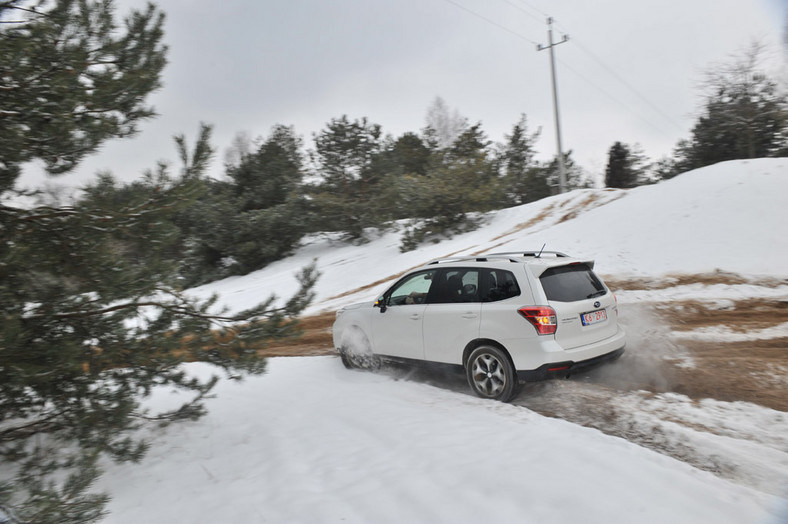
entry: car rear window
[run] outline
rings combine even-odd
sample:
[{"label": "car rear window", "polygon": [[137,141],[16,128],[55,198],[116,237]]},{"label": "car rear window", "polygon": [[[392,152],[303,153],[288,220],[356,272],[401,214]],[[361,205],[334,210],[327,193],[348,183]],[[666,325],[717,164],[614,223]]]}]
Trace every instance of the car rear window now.
[{"label": "car rear window", "polygon": [[539,277],[548,300],[563,302],[573,302],[604,295],[606,291],[604,286],[589,267],[584,264],[575,264],[566,266],[554,267],[547,270]]}]

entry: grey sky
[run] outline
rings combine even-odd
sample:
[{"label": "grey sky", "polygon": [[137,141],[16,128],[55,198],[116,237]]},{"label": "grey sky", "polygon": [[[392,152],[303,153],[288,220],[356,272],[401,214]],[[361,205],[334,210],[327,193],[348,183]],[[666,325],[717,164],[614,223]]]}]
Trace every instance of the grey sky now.
[{"label": "grey sky", "polygon": [[[123,180],[131,180],[161,159],[176,162],[172,136],[181,132],[194,139],[200,121],[214,124],[214,143],[219,151],[210,174],[221,176],[223,153],[236,133],[243,130],[253,136],[266,135],[274,124],[293,125],[311,147],[311,134],[320,130],[333,116],[366,117],[394,136],[423,128],[428,105],[438,95],[472,123],[481,121],[490,139],[501,142],[522,113],[527,114],[530,130],[543,129],[537,148],[542,159],[555,155],[548,52],[536,52],[535,43],[547,44],[545,15],[556,19],[556,39],[566,32],[571,39],[556,48],[564,149],[573,149],[575,160],[591,171],[602,172],[612,142],[640,143],[648,156],[655,158],[670,152],[677,141],[688,136],[699,106],[698,85],[706,68],[745,48],[754,38],[770,46],[769,68],[776,75],[788,69],[781,36],[788,14],[788,0],[451,0],[223,0],[163,0],[157,3],[167,14],[165,41],[170,49],[163,88],[150,98],[161,116],[142,125],[139,137],[107,143],[99,154],[85,161],[75,174],[54,179],[55,183],[76,184],[91,179],[99,169],[108,169]],[[143,0],[118,0],[118,15],[145,4]],[[32,185],[42,180],[36,169],[28,169],[20,185]]]}]

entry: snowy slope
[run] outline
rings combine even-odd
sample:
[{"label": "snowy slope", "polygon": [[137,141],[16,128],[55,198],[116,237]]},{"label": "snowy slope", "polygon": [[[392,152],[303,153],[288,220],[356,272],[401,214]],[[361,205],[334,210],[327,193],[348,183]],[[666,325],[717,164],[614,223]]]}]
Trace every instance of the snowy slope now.
[{"label": "snowy slope", "polygon": [[788,237],[783,228],[788,222],[788,158],[728,162],[689,172],[659,184],[628,190],[597,189],[576,191],[493,213],[486,217],[486,224],[477,230],[404,254],[399,252],[399,232],[386,232],[361,247],[343,244],[324,237],[313,238],[292,256],[246,276],[230,278],[195,289],[197,297],[219,292],[223,304],[236,311],[252,306],[271,293],[287,298],[295,288],[295,271],[315,259],[323,276],[317,286],[317,298],[307,313],[335,309],[344,304],[371,299],[386,285],[380,284],[347,296],[338,296],[385,279],[391,279],[403,271],[440,257],[495,251],[538,250],[545,242],[548,249],[566,252],[573,256],[595,258],[598,272],[604,275],[661,275],[673,273],[694,273],[721,270],[749,275],[788,275]]},{"label": "snowy slope", "polygon": [[[346,371],[336,357],[271,358],[267,374],[242,381],[221,380],[208,406],[209,414],[199,421],[144,429],[142,434],[156,442],[141,465],[109,465],[99,487],[112,493],[108,523],[406,522],[661,523],[747,523],[786,524],[788,514],[788,483],[779,488],[779,471],[788,471],[787,414],[737,403],[684,404],[693,420],[720,412],[732,422],[708,443],[710,453],[737,451],[769,472],[766,482],[735,483],[623,440],[560,420],[546,418],[520,406],[482,401],[466,393],[383,375]],[[218,292],[221,303],[235,310],[252,306],[273,291],[285,298],[294,292],[296,270],[316,258],[321,274],[311,312],[331,310],[345,303],[374,298],[396,274],[440,256],[483,252],[547,248],[596,259],[599,273],[660,278],[665,274],[707,272],[717,269],[748,275],[788,276],[788,238],[781,232],[788,221],[788,158],[731,162],[691,172],[661,184],[630,190],[582,190],[491,214],[479,230],[401,255],[397,232],[387,232],[358,247],[320,237],[313,238],[289,258],[246,276],[227,279],[192,290],[199,297]],[[724,301],[733,292],[746,295],[752,288],[742,286],[679,289],[689,297],[703,292]],[[641,419],[648,410],[666,407],[656,399],[646,408],[633,396],[622,398],[619,409],[638,409]],[[736,444],[731,436],[748,429],[769,446]],[[161,390],[149,401],[153,407],[173,401],[173,393]],[[199,376],[212,372],[205,364],[191,364],[188,369]],[[788,297],[785,285],[767,291],[778,297]]]},{"label": "snowy slope", "polygon": [[[384,376],[345,370],[337,359],[329,357],[272,358],[268,374],[241,382],[223,381],[216,390],[219,397],[208,402],[209,415],[197,423],[179,423],[149,435],[158,441],[142,465],[113,468],[102,481],[115,495],[107,523],[332,523],[468,523],[472,522],[694,524],[733,524],[767,522],[778,499],[737,485],[622,440],[560,420],[545,418],[525,409]],[[210,371],[197,364],[191,371],[203,373]]]}]

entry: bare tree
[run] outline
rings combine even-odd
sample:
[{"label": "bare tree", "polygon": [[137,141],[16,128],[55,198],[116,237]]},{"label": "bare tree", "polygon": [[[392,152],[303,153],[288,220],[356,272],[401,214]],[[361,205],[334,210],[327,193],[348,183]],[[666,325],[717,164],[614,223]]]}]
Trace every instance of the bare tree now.
[{"label": "bare tree", "polygon": [[461,116],[456,108],[452,112],[445,101],[438,95],[427,109],[425,134],[430,142],[438,149],[445,149],[450,147],[467,126],[467,119]]}]

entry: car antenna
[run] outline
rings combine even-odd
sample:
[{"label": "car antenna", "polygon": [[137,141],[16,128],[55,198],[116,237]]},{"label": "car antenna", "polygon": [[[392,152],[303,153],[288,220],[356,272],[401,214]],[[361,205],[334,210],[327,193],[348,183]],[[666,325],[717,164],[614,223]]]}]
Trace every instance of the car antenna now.
[{"label": "car antenna", "polygon": [[543,251],[546,246],[546,243],[544,243],[538,254],[534,257],[536,258],[540,258]]}]

